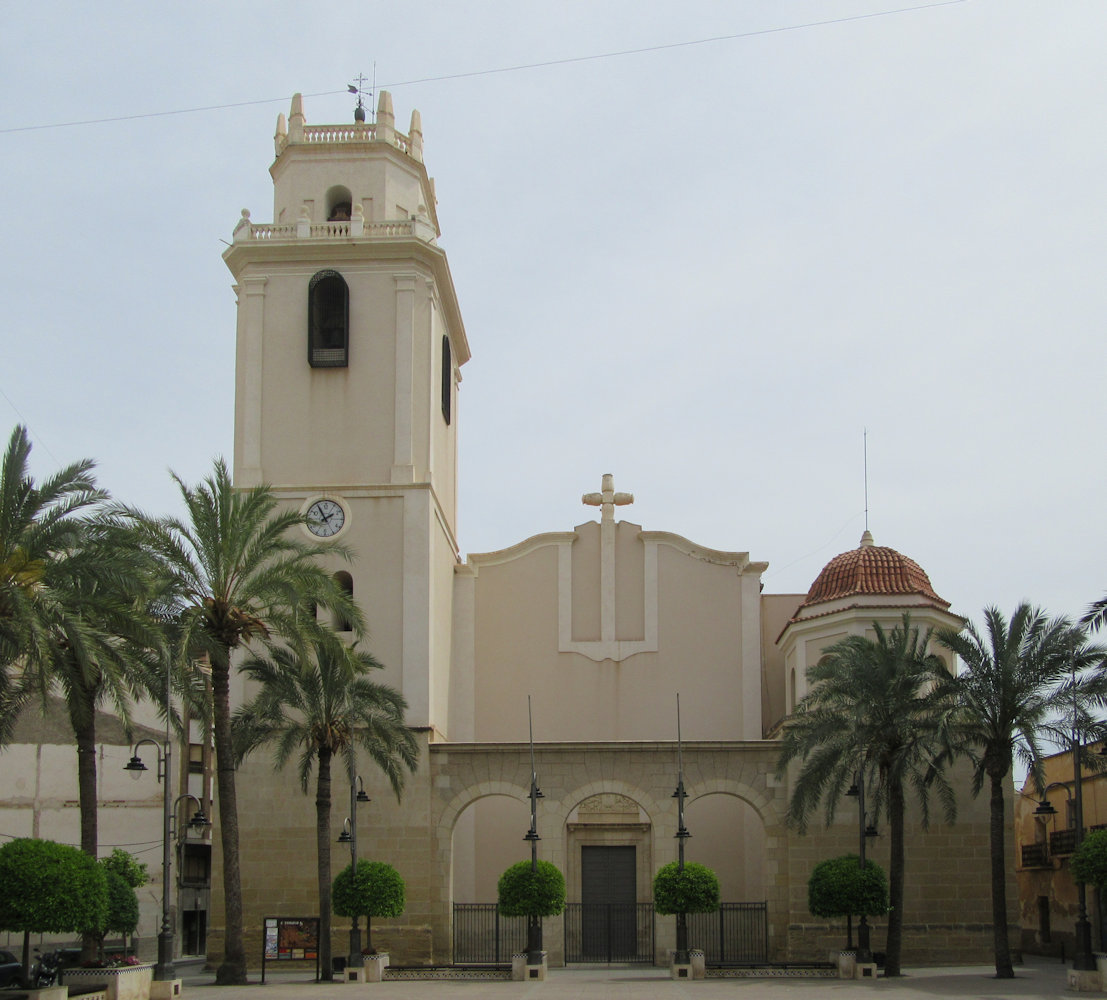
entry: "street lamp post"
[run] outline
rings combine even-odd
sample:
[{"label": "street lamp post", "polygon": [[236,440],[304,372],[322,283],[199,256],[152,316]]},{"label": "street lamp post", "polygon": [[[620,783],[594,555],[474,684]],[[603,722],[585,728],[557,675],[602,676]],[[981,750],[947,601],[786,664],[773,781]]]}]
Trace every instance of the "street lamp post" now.
[{"label": "street lamp post", "polygon": [[[875,826],[871,827],[866,824],[865,803],[865,789],[864,771],[862,762],[854,785],[845,794],[858,797],[859,817],[859,870],[864,871],[867,865],[866,856],[866,844],[868,837],[876,835]],[[870,930],[866,914],[862,911],[858,927],[858,947],[856,959],[858,963],[867,964],[872,962]]]},{"label": "street lamp post", "polygon": [[[344,828],[338,839],[339,843],[349,843],[351,859],[351,878],[356,879],[357,861],[357,807],[359,803],[368,804],[371,800],[364,790],[364,784],[361,776],[351,773],[350,802],[351,815],[344,821]],[[352,919],[349,942],[348,966],[352,968],[362,962],[360,929],[358,923],[358,916],[355,912]]]},{"label": "street lamp post", "polygon": [[[532,878],[537,882],[537,843],[541,839],[537,831],[537,799],[544,797],[538,786],[534,754],[533,727],[530,696],[528,694],[528,721],[531,772],[530,795],[530,827],[524,838],[531,845],[531,866]],[[528,915],[527,965],[540,965],[542,961],[542,953],[543,947],[541,917],[534,912]]]},{"label": "street lamp post", "polygon": [[[1072,668],[1073,723],[1072,732],[1072,751],[1074,770],[1074,794],[1075,826],[1074,851],[1079,849],[1083,839],[1083,813],[1081,744],[1077,712],[1076,669],[1074,661]],[[1086,885],[1080,880],[1077,884],[1078,900],[1078,915],[1075,924],[1075,950],[1073,964],[1074,971],[1092,971],[1097,968],[1091,945],[1091,927],[1087,917],[1086,898]]]},{"label": "street lamp post", "polygon": [[[678,841],[678,871],[682,877],[685,867],[685,842],[691,835],[685,825],[684,806],[686,795],[683,779],[682,746],[680,720],[679,692],[677,698],[678,772],[678,784],[673,796],[678,802],[678,829],[675,836]],[[674,965],[688,965],[690,960],[689,955],[687,921],[687,914],[683,910],[677,914],[676,931],[677,935]]]},{"label": "street lamp post", "polygon": [[[866,867],[866,844],[868,831],[865,820],[865,786],[863,764],[859,770],[858,794],[859,812],[859,866],[862,872]],[[870,937],[870,930],[866,914],[861,912],[858,928],[858,948],[857,961],[863,964],[872,962],[872,957]]]},{"label": "street lamp post", "polygon": [[173,961],[173,934],[170,917],[170,895],[172,823],[172,796],[170,784],[170,772],[171,752],[167,721],[166,741],[163,749],[155,740],[148,738],[141,739],[134,745],[132,757],[125,768],[137,780],[147,768],[138,755],[139,748],[144,744],[152,745],[157,753],[157,779],[163,786],[163,820],[162,925],[158,937],[158,958],[153,977],[161,982],[176,979]]}]

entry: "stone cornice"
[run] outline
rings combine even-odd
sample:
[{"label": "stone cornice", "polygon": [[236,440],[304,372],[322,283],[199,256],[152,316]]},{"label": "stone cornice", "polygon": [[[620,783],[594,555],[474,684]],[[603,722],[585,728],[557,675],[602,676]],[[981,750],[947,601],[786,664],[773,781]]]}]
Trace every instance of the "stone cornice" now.
[{"label": "stone cornice", "polygon": [[474,575],[478,574],[481,565],[491,566],[511,561],[522,557],[543,547],[559,545],[566,542],[571,543],[577,539],[577,532],[550,532],[532,536],[504,549],[480,553],[469,553],[466,558],[466,565]]},{"label": "stone cornice", "polygon": [[754,562],[750,561],[748,552],[740,552],[717,550],[695,543],[685,537],[671,532],[642,530],[639,534],[642,541],[654,541],[660,544],[666,544],[691,557],[704,561],[722,565],[731,565],[736,567],[740,573],[763,573],[768,567],[768,562]]},{"label": "stone cornice", "polygon": [[[560,753],[645,752],[675,755],[677,747],[676,740],[636,741],[600,741],[534,742],[535,753]],[[428,745],[432,754],[448,753],[487,754],[519,753],[529,755],[530,745],[524,742],[441,742]],[[717,740],[682,741],[683,753],[762,750],[775,754],[779,752],[779,741],[768,739],[758,740]]]},{"label": "stone cornice", "polygon": [[237,241],[224,251],[223,258],[237,283],[246,279],[245,271],[252,266],[264,268],[274,265],[302,263],[314,267],[383,262],[413,262],[426,268],[434,277],[442,310],[452,335],[456,363],[460,366],[470,360],[471,354],[446,254],[442,249],[414,236],[358,237],[252,240]]},{"label": "stone cornice", "polygon": [[925,622],[942,619],[951,627],[962,628],[967,620],[962,617],[930,602],[913,603],[893,597],[883,598],[883,603],[865,603],[857,600],[843,606],[792,619],[786,623],[773,644],[780,645],[786,635],[797,637],[865,619],[867,624],[880,619],[882,626],[890,619],[889,612],[897,612],[896,621],[900,620],[904,612],[911,614],[913,620]]}]

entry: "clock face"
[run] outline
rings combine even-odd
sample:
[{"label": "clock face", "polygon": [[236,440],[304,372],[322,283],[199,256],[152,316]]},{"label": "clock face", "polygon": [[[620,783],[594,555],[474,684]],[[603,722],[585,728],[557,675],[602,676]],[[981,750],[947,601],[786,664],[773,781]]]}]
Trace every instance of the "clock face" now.
[{"label": "clock face", "polygon": [[315,535],[319,537],[330,537],[335,535],[342,529],[345,519],[345,513],[343,507],[335,501],[327,499],[322,499],[311,504],[306,513],[307,527]]}]

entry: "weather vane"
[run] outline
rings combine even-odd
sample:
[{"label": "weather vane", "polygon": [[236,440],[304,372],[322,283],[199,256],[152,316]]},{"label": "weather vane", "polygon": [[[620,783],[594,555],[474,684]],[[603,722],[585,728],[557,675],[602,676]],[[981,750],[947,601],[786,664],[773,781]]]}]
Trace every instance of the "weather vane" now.
[{"label": "weather vane", "polygon": [[370,106],[373,104],[373,93],[375,89],[375,62],[374,65],[374,78],[367,92],[365,85],[368,81],[364,74],[359,74],[355,79],[355,83],[349,84],[347,89],[349,93],[357,95],[357,103],[354,115],[355,121],[360,123],[365,121],[366,115],[363,99],[364,94],[368,93]]}]

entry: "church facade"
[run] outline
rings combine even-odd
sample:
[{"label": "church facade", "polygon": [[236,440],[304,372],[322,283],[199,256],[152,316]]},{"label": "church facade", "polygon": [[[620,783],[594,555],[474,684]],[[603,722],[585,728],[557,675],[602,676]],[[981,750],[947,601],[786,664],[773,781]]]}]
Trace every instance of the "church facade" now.
[{"label": "church facade", "polygon": [[[960,625],[918,564],[871,539],[831,561],[807,594],[764,594],[761,578],[768,564],[745,552],[721,551],[616,517],[632,511],[631,487],[597,469],[597,482],[566,485],[584,493],[584,523],[528,538],[505,550],[462,557],[457,530],[459,389],[470,347],[439,231],[433,183],[424,164],[421,120],[413,113],[406,133],[397,128],[389,95],[382,92],[374,123],[310,126],[298,94],[276,126],[272,223],[257,223],[244,211],[225,256],[238,295],[234,480],[239,487],[269,483],[282,503],[306,514],[305,538],[331,539],[354,553],[331,567],[365,610],[383,681],[402,691],[422,745],[419,767],[399,803],[366,762],[359,772],[373,801],[356,812],[359,856],[392,863],[407,882],[407,912],[393,921],[374,921],[374,944],[389,948],[394,964],[444,963],[462,957],[461,914],[467,905],[495,902],[498,874],[530,853],[528,702],[533,716],[539,855],[564,871],[570,904],[649,904],[656,869],[677,858],[678,694],[688,858],[716,869],[725,901],[757,904],[763,916],[764,957],[775,962],[823,959],[845,934],[806,912],[806,881],[818,860],[856,850],[860,817],[845,808],[830,827],[800,836],[785,825],[789,776],[778,776],[775,729],[806,691],[806,670],[835,640],[898,621],[906,610],[921,627]],[[909,837],[905,961],[988,961],[991,941],[986,803],[970,799],[965,781],[956,827],[912,825]],[[263,918],[315,913],[314,803],[260,753],[242,767],[238,784],[248,956],[259,962]],[[569,917],[545,920],[545,944],[553,965],[600,955]],[[674,919],[651,916],[633,929],[635,957],[662,962],[675,941]],[[214,891],[207,951],[219,955],[222,918]],[[887,845],[877,838],[869,855],[887,865]],[[346,811],[338,794],[334,806],[336,840]],[[338,921],[334,953],[345,953],[346,928]],[[1012,938],[1017,941],[1014,891],[1009,890]],[[884,946],[879,922],[873,948]]]}]

